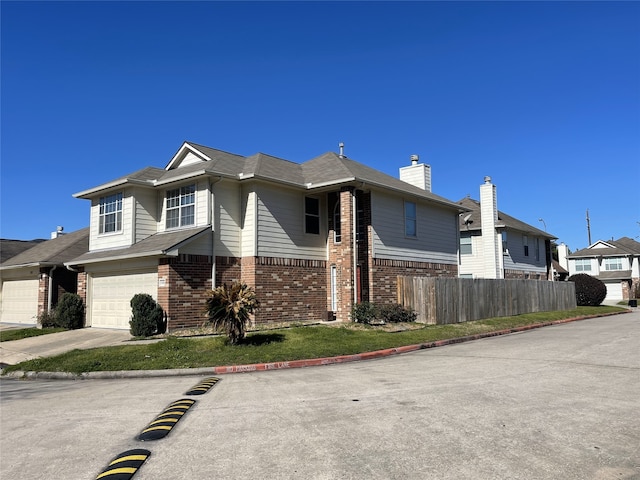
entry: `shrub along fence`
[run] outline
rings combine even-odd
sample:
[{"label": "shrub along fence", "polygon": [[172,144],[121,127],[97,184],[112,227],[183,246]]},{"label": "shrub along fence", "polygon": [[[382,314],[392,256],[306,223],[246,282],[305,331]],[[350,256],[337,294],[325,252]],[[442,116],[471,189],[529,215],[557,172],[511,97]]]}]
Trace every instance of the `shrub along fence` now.
[{"label": "shrub along fence", "polygon": [[576,308],[575,284],[571,282],[559,282],[527,280],[480,279],[423,277],[398,277],[398,303],[415,311],[418,315],[416,321],[429,324],[449,324],[491,318],[546,311],[570,310]]}]

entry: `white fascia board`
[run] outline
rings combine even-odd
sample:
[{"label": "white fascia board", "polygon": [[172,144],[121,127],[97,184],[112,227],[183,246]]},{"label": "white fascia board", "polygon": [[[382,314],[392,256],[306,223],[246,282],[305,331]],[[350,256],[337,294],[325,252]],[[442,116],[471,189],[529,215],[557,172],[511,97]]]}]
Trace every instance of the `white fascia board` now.
[{"label": "white fascia board", "polygon": [[92,197],[96,194],[104,191],[128,185],[142,186],[151,188],[154,186],[154,182],[148,181],[128,179],[119,179],[121,180],[114,181],[83,191],[71,195],[75,198],[85,198],[87,199]]},{"label": "white fascia board", "polygon": [[165,168],[165,170],[170,170],[173,166],[176,163],[183,157],[185,152],[188,151],[206,160],[207,161],[212,160],[199,150],[195,148],[191,145],[186,142],[185,141],[176,154],[174,155]]},{"label": "white fascia board", "polygon": [[160,181],[155,181],[153,186],[160,186],[178,182],[206,175],[209,173],[205,169],[192,172],[188,173]]},{"label": "white fascia board", "polygon": [[[43,266],[41,263],[35,262],[36,263],[31,263],[15,265],[4,266],[0,266],[0,271],[11,270],[26,268],[30,268]],[[47,267],[49,265],[43,265]]]},{"label": "white fascia board", "polygon": [[306,184],[306,188],[310,190],[311,189],[320,188],[348,183],[356,181],[356,177],[350,177],[337,180],[317,183],[312,183]]},{"label": "white fascia board", "polygon": [[68,262],[64,263],[65,267],[71,267],[79,265],[84,265],[107,262],[132,259],[139,258],[159,256],[169,256],[173,257],[177,256],[177,252],[175,253],[167,251],[151,251],[148,252],[133,254],[115,255],[110,257],[106,257],[94,259],[90,259],[85,261],[79,262]]}]

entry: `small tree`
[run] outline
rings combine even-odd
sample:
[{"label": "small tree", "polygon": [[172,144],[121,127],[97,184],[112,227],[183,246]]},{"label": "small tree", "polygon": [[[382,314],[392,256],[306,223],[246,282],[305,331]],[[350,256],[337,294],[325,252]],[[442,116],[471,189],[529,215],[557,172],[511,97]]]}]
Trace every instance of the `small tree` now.
[{"label": "small tree", "polygon": [[137,294],[131,299],[130,303],[132,310],[132,318],[130,322],[130,332],[133,337],[145,337],[150,336],[158,332],[164,333],[164,313],[162,308],[156,302],[150,294]]},{"label": "small tree", "polygon": [[567,280],[575,283],[576,301],[578,306],[599,306],[606,297],[607,292],[606,285],[599,279],[584,273],[571,275]]},{"label": "small tree", "polygon": [[206,312],[208,316],[208,320],[216,330],[223,330],[227,336],[230,344],[234,345],[239,343],[244,339],[251,314],[259,307],[259,303],[253,290],[242,282],[234,282],[229,286],[224,284],[208,292],[208,297],[206,300]]},{"label": "small tree", "polygon": [[55,324],[66,329],[78,329],[84,327],[84,305],[82,299],[79,295],[67,292],[63,294],[55,308]]}]

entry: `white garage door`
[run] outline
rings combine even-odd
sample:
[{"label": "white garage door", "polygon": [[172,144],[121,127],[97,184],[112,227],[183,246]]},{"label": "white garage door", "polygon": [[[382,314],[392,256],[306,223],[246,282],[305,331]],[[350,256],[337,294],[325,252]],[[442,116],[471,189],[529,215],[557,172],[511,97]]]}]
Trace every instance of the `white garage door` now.
[{"label": "white garage door", "polygon": [[616,283],[606,283],[607,293],[606,300],[623,300],[622,289],[622,285],[620,281]]},{"label": "white garage door", "polygon": [[157,300],[157,287],[158,281],[157,270],[152,271],[136,272],[126,274],[108,275],[104,274],[92,275],[90,281],[90,310],[88,319],[92,327],[130,329],[131,308],[130,302],[134,294],[145,293],[150,295]]},{"label": "white garage door", "polygon": [[2,283],[2,300],[0,321],[8,323],[14,323],[33,324],[37,323],[38,301],[38,293],[39,283],[38,279],[25,279],[21,280],[7,280]]}]

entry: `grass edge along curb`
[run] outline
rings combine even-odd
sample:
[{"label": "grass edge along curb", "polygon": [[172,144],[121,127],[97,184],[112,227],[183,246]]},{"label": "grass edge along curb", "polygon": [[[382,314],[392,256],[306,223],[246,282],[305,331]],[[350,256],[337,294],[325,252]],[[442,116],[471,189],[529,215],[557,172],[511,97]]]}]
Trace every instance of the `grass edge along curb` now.
[{"label": "grass edge along curb", "polygon": [[69,380],[100,379],[138,378],[201,375],[215,375],[278,370],[282,369],[332,365],[374,359],[426,349],[467,342],[484,338],[499,336],[578,321],[628,313],[633,311],[628,309],[622,311],[599,314],[586,315],[539,323],[448,339],[391,348],[356,354],[320,358],[226,366],[155,370],[107,371],[87,372],[83,373],[18,371],[8,372],[2,378],[27,379],[64,379]]}]

